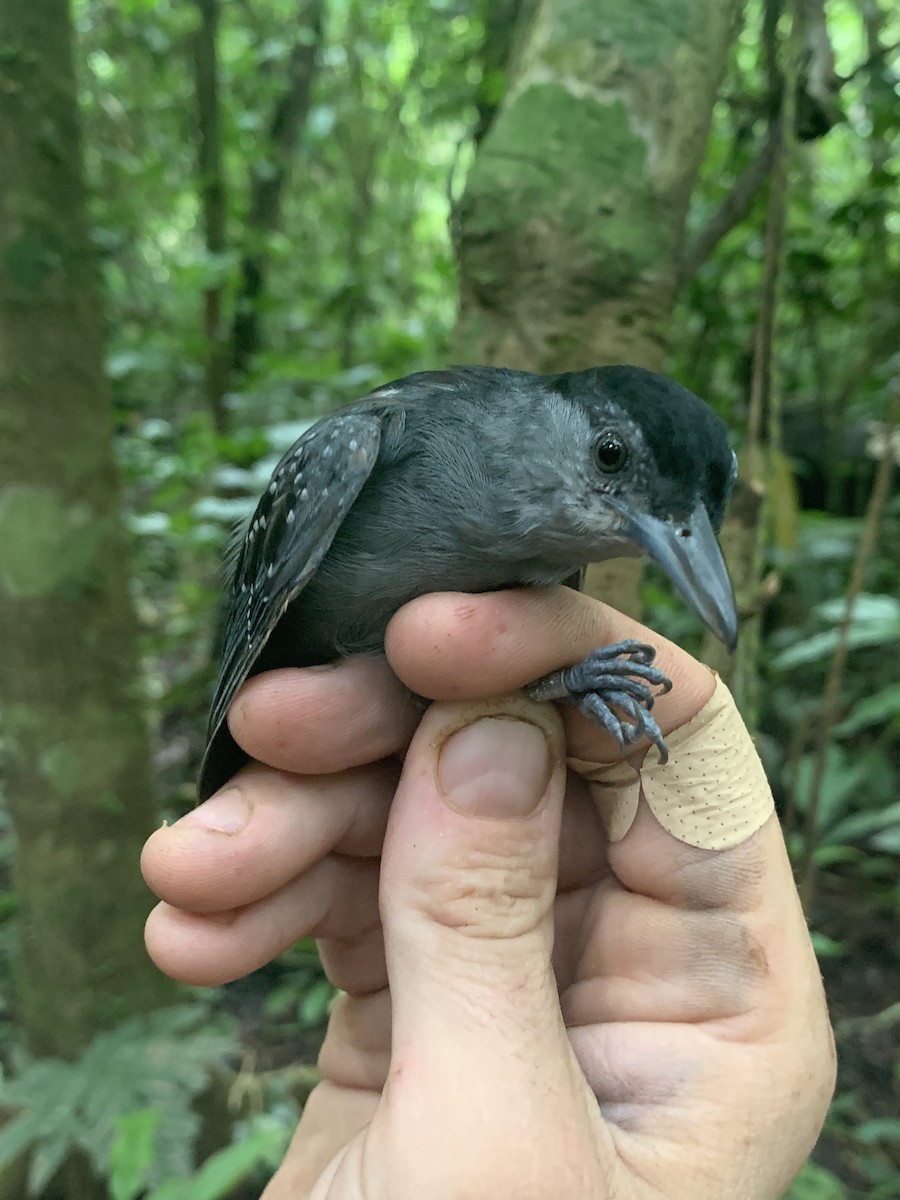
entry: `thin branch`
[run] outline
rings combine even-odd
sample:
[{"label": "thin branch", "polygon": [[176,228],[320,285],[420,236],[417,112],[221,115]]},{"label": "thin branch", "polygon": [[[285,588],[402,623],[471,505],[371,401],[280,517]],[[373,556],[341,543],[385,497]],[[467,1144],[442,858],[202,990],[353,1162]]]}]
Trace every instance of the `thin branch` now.
[{"label": "thin branch", "polygon": [[267,151],[262,169],[255,169],[251,174],[247,224],[252,245],[241,261],[241,280],[232,330],[232,364],[237,372],[244,373],[261,344],[258,306],[265,288],[269,257],[264,248],[264,237],[279,228],[284,193],[301,131],[310,111],[312,88],[318,64],[323,26],[324,0],[311,0],[300,20],[300,27],[287,64],[285,89],[275,105],[269,125]]},{"label": "thin branch", "polygon": [[[198,130],[198,159],[199,187],[207,255],[212,259],[222,256],[226,245],[226,187],[222,156],[217,38],[220,11],[219,0],[198,0],[200,23],[193,39]],[[227,426],[227,413],[223,402],[228,383],[229,365],[224,349],[222,324],[223,292],[221,280],[217,276],[204,291],[204,329],[206,345],[205,389],[215,428],[223,434]]]},{"label": "thin branch", "polygon": [[891,493],[891,482],[894,464],[893,434],[900,419],[900,380],[896,380],[886,426],[884,445],[867,507],[863,528],[846,594],[844,611],[825,688],[822,709],[818,724],[818,738],[812,785],[805,814],[805,845],[799,871],[800,878],[799,891],[804,908],[808,910],[814,896],[817,871],[815,858],[816,834],[831,735],[839,714],[841,690],[850,649],[849,635],[852,627],[855,604],[863,588],[867,569],[875,547],[881,518]]},{"label": "thin branch", "polygon": [[824,136],[843,116],[838,97],[842,81],[835,71],[835,58],[826,17],[824,0],[796,0],[799,29],[799,39],[802,55],[798,81],[799,85],[797,131],[801,141],[811,141]]},{"label": "thin branch", "polygon": [[845,1037],[862,1037],[890,1030],[900,1025],[900,1000],[873,1014],[866,1014],[856,1017],[848,1017],[836,1022],[834,1029],[836,1037],[840,1040]]},{"label": "thin branch", "polygon": [[765,232],[760,305],[756,328],[747,435],[748,450],[757,451],[761,440],[764,420],[769,410],[774,380],[774,366],[773,345],[783,258],[788,184],[789,148],[788,140],[792,131],[793,106],[788,99],[794,89],[785,89],[783,107],[772,131],[774,141],[772,175]]},{"label": "thin branch", "polygon": [[760,44],[761,59],[766,81],[766,101],[769,115],[770,125],[774,123],[780,109],[784,82],[779,60],[779,47],[778,26],[783,10],[783,0],[764,0]]},{"label": "thin branch", "polygon": [[[477,119],[471,135],[477,147],[489,131],[503,98],[513,45],[520,19],[520,11],[523,7],[522,0],[486,0],[484,7],[484,34],[479,55],[482,74],[475,96]],[[526,7],[529,11],[535,6],[529,2]]]},{"label": "thin branch", "polygon": [[761,190],[771,171],[776,152],[776,139],[774,128],[757,154],[746,166],[709,221],[683,253],[679,267],[678,285],[681,289],[690,281],[728,233],[748,217]]},{"label": "thin branch", "polygon": [[[778,319],[784,258],[790,162],[794,145],[797,23],[792,10],[788,12],[789,26],[782,36],[779,32],[780,5],[774,0],[768,0],[765,11],[764,40],[770,95],[780,97],[780,104],[770,110],[770,138],[774,150],[765,226],[759,309],[755,332],[745,455],[745,486],[757,489],[762,497],[754,523],[746,529],[747,551],[743,565],[745,573],[739,584],[741,593],[753,595],[758,590],[764,564],[767,507],[765,501],[767,465],[780,445],[780,401],[774,345]],[[744,623],[735,661],[734,680],[742,714],[752,729],[757,725],[760,699],[759,662],[762,617],[757,614]]]},{"label": "thin branch", "polygon": [[777,44],[765,48],[770,96],[780,96],[780,104],[771,117],[770,139],[774,148],[764,238],[760,306],[755,333],[754,352],[748,419],[747,445],[750,456],[757,453],[763,434],[764,422],[767,422],[769,439],[777,445],[780,438],[780,415],[772,412],[776,383],[776,364],[773,350],[784,261],[790,165],[795,136],[798,64],[799,60],[799,22],[792,6],[787,10],[790,26],[781,46],[777,45],[780,4],[777,0],[768,0],[765,11],[767,22],[772,22],[771,28],[765,32],[764,43],[771,37]]}]

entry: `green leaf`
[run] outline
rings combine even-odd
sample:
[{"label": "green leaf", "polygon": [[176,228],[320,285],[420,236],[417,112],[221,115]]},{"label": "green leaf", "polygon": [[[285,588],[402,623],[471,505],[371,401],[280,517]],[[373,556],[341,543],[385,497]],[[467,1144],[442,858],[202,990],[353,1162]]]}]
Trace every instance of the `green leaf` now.
[{"label": "green leaf", "polygon": [[871,845],[874,849],[888,853],[900,855],[900,825],[898,825],[874,835],[871,839]]},{"label": "green leaf", "polygon": [[894,826],[900,829],[900,800],[883,809],[852,814],[836,823],[829,832],[829,842],[840,843],[865,837],[880,830]]},{"label": "green leaf", "polygon": [[851,736],[870,726],[880,724],[900,717],[900,682],[896,682],[859,702],[848,715],[834,730],[835,735],[839,737]]},{"label": "green leaf", "polygon": [[233,1036],[210,1024],[201,1005],[162,1010],[129,1020],[96,1037],[76,1062],[42,1059],[27,1063],[17,1077],[4,1081],[3,1106],[14,1114],[0,1132],[0,1164],[33,1147],[32,1192],[41,1187],[71,1148],[77,1147],[86,1154],[99,1173],[107,1172],[117,1131],[116,1120],[122,1114],[151,1108],[158,1114],[151,1181],[190,1173],[198,1119],[191,1102],[206,1085],[210,1070],[233,1047]]},{"label": "green leaf", "polygon": [[[218,1152],[205,1162],[191,1181],[184,1200],[220,1200],[230,1194],[237,1185],[245,1180],[260,1164],[271,1161],[272,1153],[283,1149],[287,1139],[287,1131],[282,1128],[270,1126],[243,1137],[241,1141]],[[152,1195],[148,1200],[161,1200]]]},{"label": "green leaf", "polygon": [[[893,627],[900,618],[900,601],[891,596],[881,594],[861,593],[856,597],[852,607],[852,624],[873,624],[877,626]],[[817,604],[813,611],[827,622],[838,625],[843,621],[846,609],[846,600],[842,597],[836,597]]]},{"label": "green leaf", "polygon": [[[786,670],[831,656],[836,648],[839,638],[838,630],[834,629],[818,633],[806,638],[783,651],[774,658],[772,665],[776,671]],[[847,638],[850,649],[856,649],[868,646],[885,646],[900,639],[900,620],[888,627],[863,625],[850,627]]]},{"label": "green leaf", "polygon": [[305,1025],[313,1026],[319,1024],[327,1016],[330,1005],[335,995],[335,990],[327,979],[320,979],[315,982],[306,993],[300,1005],[299,1014],[302,1021]]},{"label": "green leaf", "polygon": [[54,1175],[72,1148],[64,1139],[39,1142],[32,1153],[28,1175],[28,1186],[30,1195],[37,1197],[42,1196]]},{"label": "green leaf", "polygon": [[190,1200],[190,1194],[191,1180],[179,1179],[170,1179],[161,1184],[146,1196],[145,1200]]},{"label": "green leaf", "polygon": [[810,936],[813,947],[818,958],[832,958],[841,957],[846,954],[846,945],[818,931],[811,931]]},{"label": "green leaf", "polygon": [[[852,758],[839,746],[832,745],[827,750],[816,824],[820,830],[829,828],[848,807],[848,801],[863,787],[872,767],[866,756]],[[808,808],[815,772],[816,756],[808,753],[798,763],[795,782],[795,799],[799,810],[805,814]]]},{"label": "green leaf", "polygon": [[817,847],[814,853],[815,863],[821,867],[829,867],[840,863],[857,862],[863,852],[857,847],[842,845],[821,844]]},{"label": "green leaf", "polygon": [[893,1118],[888,1117],[869,1120],[856,1127],[853,1132],[855,1139],[861,1143],[869,1145],[881,1142],[900,1142],[900,1118]]},{"label": "green leaf", "polygon": [[[886,646],[900,640],[900,602],[889,596],[862,594],[857,599],[847,637],[849,648],[854,649],[871,645]],[[774,670],[785,670],[830,656],[834,651],[839,639],[839,629],[835,627],[800,640],[777,655],[772,663]],[[822,618],[838,626],[843,617],[845,604],[843,598],[819,604],[815,611]]]},{"label": "green leaf", "polygon": [[114,1118],[116,1134],[110,1153],[109,1180],[113,1200],[134,1200],[145,1189],[154,1157],[156,1130],[161,1116],[160,1109],[146,1108],[129,1113],[122,1114]]},{"label": "green leaf", "polygon": [[801,1169],[783,1200],[847,1200],[848,1194],[841,1180],[830,1171],[813,1163],[808,1162]]}]

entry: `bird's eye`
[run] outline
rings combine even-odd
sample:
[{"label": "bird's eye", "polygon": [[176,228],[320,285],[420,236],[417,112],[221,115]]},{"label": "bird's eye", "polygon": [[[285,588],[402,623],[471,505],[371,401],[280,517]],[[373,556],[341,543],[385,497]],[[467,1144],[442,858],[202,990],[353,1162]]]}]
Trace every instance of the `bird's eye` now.
[{"label": "bird's eye", "polygon": [[594,453],[598,467],[605,473],[615,473],[621,471],[627,462],[629,457],[628,448],[618,435],[612,434],[603,434],[596,444]]}]

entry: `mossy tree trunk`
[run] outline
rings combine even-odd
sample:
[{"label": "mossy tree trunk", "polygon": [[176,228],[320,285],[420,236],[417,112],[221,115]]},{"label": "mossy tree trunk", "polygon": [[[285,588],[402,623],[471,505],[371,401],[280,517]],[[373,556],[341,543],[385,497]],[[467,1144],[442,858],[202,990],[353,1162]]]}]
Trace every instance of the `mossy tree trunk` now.
[{"label": "mossy tree trunk", "polygon": [[[505,99],[479,146],[456,219],[461,301],[455,351],[460,361],[480,361],[548,372],[621,361],[660,370],[665,358],[689,198],[705,148],[715,98],[737,22],[738,0],[542,0],[524,7]],[[636,563],[624,562],[589,575],[589,589],[628,611],[636,611]]]},{"label": "mossy tree trunk", "polygon": [[95,265],[88,232],[68,7],[64,0],[0,0],[0,548],[0,717],[2,721],[4,788],[17,839],[17,886],[20,905],[19,1016],[31,1049],[38,1054],[76,1057],[97,1030],[172,999],[169,983],[150,965],[142,946],[142,924],[150,903],[138,871],[139,847],[155,821],[148,745],[137,678],[136,627],[129,600],[119,483],[114,465],[112,412],[102,367],[102,332]]}]

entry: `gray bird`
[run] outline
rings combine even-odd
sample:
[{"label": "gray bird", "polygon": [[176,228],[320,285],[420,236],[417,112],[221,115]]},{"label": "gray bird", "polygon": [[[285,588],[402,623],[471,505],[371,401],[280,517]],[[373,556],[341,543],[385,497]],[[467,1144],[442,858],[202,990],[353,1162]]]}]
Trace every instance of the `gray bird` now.
[{"label": "gray bird", "polygon": [[[723,423],[702,400],[662,375],[629,366],[612,366],[554,375],[470,366],[415,374],[384,386],[314,425],[283,455],[258,506],[230,551],[231,581],[221,669],[211,710],[199,788],[201,801],[220,788],[247,759],[229,733],[224,717],[238,689],[252,674],[277,667],[318,665],[344,656],[382,652],[386,627],[398,608],[421,594],[442,591],[482,592],[510,587],[578,582],[587,563],[618,557],[649,554],[712,631],[731,647],[738,627],[732,588],[716,536],[738,469]],[[660,730],[650,713],[654,688],[672,686],[653,664],[654,649],[636,641],[601,647],[581,663],[555,672],[527,689],[539,700],[568,699],[610,731],[623,751],[645,734],[666,754]]]}]

